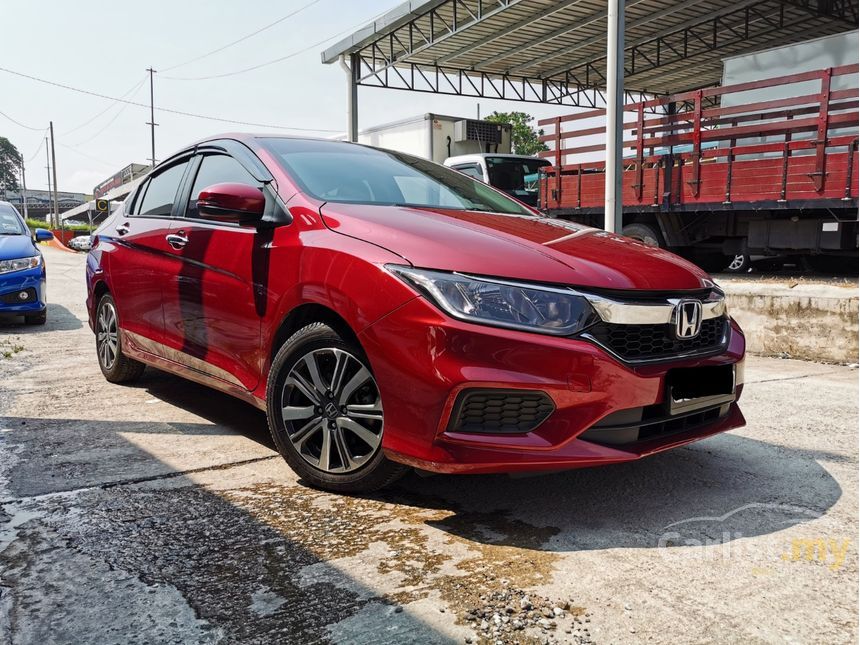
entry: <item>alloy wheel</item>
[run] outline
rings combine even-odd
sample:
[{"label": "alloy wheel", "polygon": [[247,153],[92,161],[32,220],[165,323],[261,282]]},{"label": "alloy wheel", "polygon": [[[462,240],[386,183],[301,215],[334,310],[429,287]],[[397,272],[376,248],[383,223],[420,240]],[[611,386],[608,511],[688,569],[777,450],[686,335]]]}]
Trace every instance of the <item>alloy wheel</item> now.
[{"label": "alloy wheel", "polygon": [[117,357],[118,351],[118,335],[116,310],[111,302],[104,302],[100,310],[98,318],[97,339],[97,347],[99,360],[104,368],[108,370],[112,369]]},{"label": "alloy wheel", "polygon": [[376,454],[381,444],[383,424],[383,411],[378,387],[371,373],[362,360],[347,351],[337,348],[322,348],[305,353],[290,370],[284,383],[281,398],[281,412],[290,442],[306,462],[318,469],[328,473],[347,473],[357,470]]},{"label": "alloy wheel", "polygon": [[746,257],[742,254],[734,256],[731,262],[727,268],[732,271],[737,271],[741,269],[744,265],[746,261]]}]

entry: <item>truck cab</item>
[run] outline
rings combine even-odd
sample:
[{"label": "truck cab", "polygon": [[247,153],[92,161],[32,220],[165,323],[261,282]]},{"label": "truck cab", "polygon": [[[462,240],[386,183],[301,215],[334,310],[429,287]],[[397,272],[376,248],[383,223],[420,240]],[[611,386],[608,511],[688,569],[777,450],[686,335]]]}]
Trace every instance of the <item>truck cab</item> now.
[{"label": "truck cab", "polygon": [[443,164],[501,190],[530,206],[537,206],[540,169],[551,165],[550,160],[524,155],[485,153],[453,156],[446,159]]}]

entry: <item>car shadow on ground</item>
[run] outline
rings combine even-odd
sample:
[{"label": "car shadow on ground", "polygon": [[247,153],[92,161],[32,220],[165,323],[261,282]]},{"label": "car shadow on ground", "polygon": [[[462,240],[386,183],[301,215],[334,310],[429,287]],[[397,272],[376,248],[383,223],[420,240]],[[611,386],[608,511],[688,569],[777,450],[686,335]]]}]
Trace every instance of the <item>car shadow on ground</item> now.
[{"label": "car shadow on ground", "polygon": [[[529,537],[519,542],[516,535],[502,536],[476,526],[477,518],[489,512],[523,520],[534,527],[550,527],[556,535],[538,548],[553,550],[605,549],[624,547],[657,547],[671,525],[678,524],[691,539],[728,532],[732,539],[770,534],[823,515],[842,495],[840,486],[821,463],[845,460],[842,456],[825,450],[809,451],[779,446],[731,432],[631,463],[531,476],[481,475],[438,475],[427,477],[412,473],[392,487],[367,498],[414,508],[448,511],[447,519],[431,522],[437,528],[468,539],[535,549],[535,542]],[[162,401],[194,413],[222,428],[237,432],[275,451],[264,413],[244,402],[149,368],[138,385]],[[722,518],[690,521],[694,518]]]},{"label": "car shadow on ground", "polygon": [[220,427],[230,429],[276,452],[276,448],[269,432],[265,413],[258,409],[237,399],[177,376],[148,367],[139,381],[131,386],[144,389],[155,398],[202,417]]},{"label": "car shadow on ground", "polygon": [[62,305],[54,303],[48,303],[47,322],[43,325],[27,325],[23,316],[0,318],[0,333],[10,333],[26,335],[54,331],[71,331],[81,329],[84,324],[74,313]]}]

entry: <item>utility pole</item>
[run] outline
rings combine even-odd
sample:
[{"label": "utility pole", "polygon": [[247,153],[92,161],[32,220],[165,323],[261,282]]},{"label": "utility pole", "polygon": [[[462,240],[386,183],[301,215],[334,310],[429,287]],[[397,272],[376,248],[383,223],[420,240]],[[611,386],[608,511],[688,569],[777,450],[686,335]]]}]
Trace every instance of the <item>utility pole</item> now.
[{"label": "utility pole", "polygon": [[29,219],[27,197],[26,178],[24,162],[22,160],[20,168],[22,181],[22,199],[24,215],[25,220]]},{"label": "utility pole", "polygon": [[151,128],[151,164],[154,169],[156,164],[155,143],[155,128],[158,124],[154,121],[154,81],[153,81],[155,70],[151,68],[146,69],[150,76],[150,101],[151,115],[150,122],[146,122]]},{"label": "utility pole", "polygon": [[604,229],[610,232],[621,233],[623,226],[622,220],[621,175],[623,171],[624,85],[624,70],[625,48],[624,44],[625,16],[625,0],[609,0],[607,20],[606,99],[606,129],[605,198]]},{"label": "utility pole", "polygon": [[[48,137],[45,137],[46,160],[47,162],[46,168],[47,172],[48,189],[49,195],[49,200],[52,193],[51,168],[50,149],[48,142]],[[50,226],[53,222],[51,216],[48,219],[48,223]]]},{"label": "utility pole", "polygon": [[59,226],[61,222],[58,203],[58,199],[56,165],[54,139],[53,122],[49,121],[51,144],[51,158],[53,182],[53,202],[57,225]]}]

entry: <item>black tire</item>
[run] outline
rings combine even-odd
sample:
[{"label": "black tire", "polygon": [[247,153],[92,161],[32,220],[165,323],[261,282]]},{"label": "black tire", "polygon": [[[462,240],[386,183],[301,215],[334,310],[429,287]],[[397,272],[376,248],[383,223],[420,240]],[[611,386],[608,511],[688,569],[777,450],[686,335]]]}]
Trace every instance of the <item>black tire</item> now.
[{"label": "black tire", "polygon": [[686,256],[693,263],[706,272],[711,273],[718,272],[726,268],[730,261],[730,257],[718,252],[693,252]]},{"label": "black tire", "polygon": [[729,273],[742,274],[748,273],[752,266],[750,256],[744,253],[745,254],[738,254],[732,257],[729,263],[724,270]]},{"label": "black tire", "polygon": [[25,316],[25,323],[28,325],[42,325],[46,324],[47,320],[47,310],[45,310],[36,314],[28,315]]},{"label": "black tire", "polygon": [[663,248],[663,246],[660,234],[655,228],[650,225],[641,223],[632,223],[623,227],[622,232],[624,236],[638,240],[647,246]]},{"label": "black tire", "polygon": [[[267,382],[267,414],[270,433],[281,455],[302,480],[314,487],[341,493],[365,493],[380,489],[399,479],[409,468],[386,459],[381,447],[383,424],[382,404],[369,362],[360,346],[344,339],[325,323],[312,323],[295,332],[280,348],[274,359]],[[355,419],[349,416],[348,409],[360,405],[372,409],[379,419],[361,418],[362,433],[356,434],[354,428]],[[313,375],[307,367],[311,364],[315,367],[319,385],[315,388]],[[361,395],[373,403],[353,403]],[[289,409],[297,416],[285,420],[284,412]],[[344,364],[339,380],[336,375],[342,360]],[[351,385],[359,380],[360,385],[347,392]],[[369,437],[377,444],[373,446],[363,437]],[[318,391],[324,386],[325,392]]]},{"label": "black tire", "polygon": [[[128,383],[138,380],[145,369],[145,365],[126,356],[122,348],[122,338],[119,332],[119,314],[114,300],[110,294],[104,294],[100,300],[96,310],[96,343],[97,359],[101,370],[107,381],[114,383]],[[108,320],[109,312],[113,317],[113,324]]]}]

